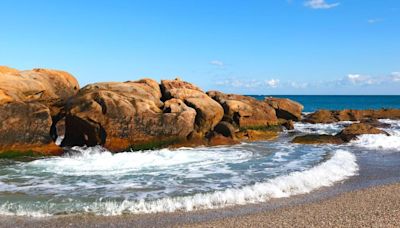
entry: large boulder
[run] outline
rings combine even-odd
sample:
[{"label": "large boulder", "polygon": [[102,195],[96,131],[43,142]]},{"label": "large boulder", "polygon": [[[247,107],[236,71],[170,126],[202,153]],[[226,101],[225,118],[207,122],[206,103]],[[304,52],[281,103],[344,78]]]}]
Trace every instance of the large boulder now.
[{"label": "large boulder", "polygon": [[301,120],[302,116],[303,105],[295,101],[285,98],[268,97],[265,100],[269,105],[275,109],[277,117],[282,119],[289,120],[297,121]]},{"label": "large boulder", "polygon": [[341,121],[362,121],[368,119],[400,119],[400,109],[379,109],[377,110],[319,110],[306,116],[304,122],[315,123],[331,123]]},{"label": "large boulder", "polygon": [[194,131],[196,114],[195,109],[187,106],[183,100],[179,99],[168,99],[165,103],[161,102],[161,91],[158,83],[150,79],[143,79],[138,81],[131,81],[120,83],[116,82],[91,84],[81,89],[77,95],[69,101],[66,107],[66,134],[61,146],[81,146],[86,145],[90,146],[101,145],[112,151],[121,151],[130,148],[135,150],[142,149],[149,149],[168,145],[185,139]]},{"label": "large boulder", "polygon": [[278,124],[278,119],[276,115],[275,109],[270,106],[266,103],[262,101],[257,100],[254,98],[247,96],[232,94],[226,94],[221,92],[215,91],[210,91],[206,93],[216,101],[221,104],[224,110],[224,121],[232,123],[242,129],[250,128],[251,129],[258,129],[271,126]]},{"label": "large boulder", "polygon": [[339,133],[338,132],[337,136],[340,137],[343,141],[348,142],[356,138],[357,138],[357,136],[364,134],[382,134],[389,135],[388,133],[384,131],[365,123],[354,123],[344,129]]},{"label": "large boulder", "polygon": [[79,89],[79,85],[77,81],[73,76],[66,72],[54,70],[42,69],[37,69],[25,71],[20,71],[6,67],[0,67],[0,153],[4,156],[15,156],[27,154],[34,155],[40,155],[59,154],[63,151],[53,141],[56,136],[56,122],[63,117],[63,107],[69,97],[74,96]]},{"label": "large boulder", "polygon": [[214,128],[221,120],[224,114],[224,111],[220,104],[215,101],[211,98],[198,87],[190,83],[183,81],[179,79],[173,80],[162,80],[160,85],[163,97],[161,99],[166,100],[173,98],[179,99],[183,101],[188,106],[196,110],[195,127],[195,132],[194,136],[199,137],[203,137],[210,133]]}]

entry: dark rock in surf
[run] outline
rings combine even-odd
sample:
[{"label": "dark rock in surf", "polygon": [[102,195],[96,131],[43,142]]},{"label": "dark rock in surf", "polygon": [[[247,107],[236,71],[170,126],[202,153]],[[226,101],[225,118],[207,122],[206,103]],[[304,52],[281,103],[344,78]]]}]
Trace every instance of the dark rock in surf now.
[{"label": "dark rock in surf", "polygon": [[293,139],[292,142],[293,143],[304,144],[341,144],[345,142],[339,137],[331,135],[321,134],[323,135],[315,134],[310,134],[308,135],[298,136]]},{"label": "dark rock in surf", "polygon": [[388,133],[384,131],[374,127],[368,124],[362,123],[355,123],[351,125],[342,130],[338,135],[337,133],[337,137],[340,137],[344,142],[348,142],[352,140],[357,138],[357,136],[364,134],[384,134],[389,136],[389,134]]}]

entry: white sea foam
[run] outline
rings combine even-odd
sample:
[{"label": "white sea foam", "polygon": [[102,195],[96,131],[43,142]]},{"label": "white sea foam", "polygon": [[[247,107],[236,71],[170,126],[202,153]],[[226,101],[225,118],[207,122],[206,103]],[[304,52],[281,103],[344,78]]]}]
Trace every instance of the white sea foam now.
[{"label": "white sea foam", "polygon": [[31,162],[29,166],[42,169],[52,173],[63,175],[74,175],[78,176],[89,175],[101,175],[103,176],[118,175],[135,172],[142,170],[147,170],[157,168],[157,170],[164,169],[169,169],[177,166],[193,164],[193,166],[200,166],[204,167],[208,165],[223,162],[229,162],[242,161],[253,154],[246,151],[232,151],[232,153],[225,153],[222,148],[218,150],[213,150],[197,148],[183,148],[176,150],[164,149],[153,151],[135,152],[133,153],[129,152],[113,154],[101,147],[97,147],[81,148],[77,147],[73,149],[80,151],[79,153],[71,155],[56,158],[42,159]]},{"label": "white sea foam", "polygon": [[347,121],[342,121],[340,122],[333,123],[327,124],[318,124],[304,123],[298,122],[294,124],[295,131],[299,131],[304,133],[315,134],[328,134],[333,135],[339,133],[344,127],[344,126],[355,122]]},{"label": "white sea foam", "polygon": [[400,121],[398,120],[381,119],[380,122],[392,125],[390,128],[384,128],[383,130],[389,133],[389,136],[384,134],[367,134],[358,136],[356,140],[351,143],[351,145],[368,149],[379,151],[388,151],[386,150],[395,151],[400,151]]},{"label": "white sea foam", "polygon": [[[224,190],[179,197],[168,197],[151,201],[142,200],[138,201],[134,201],[126,200],[121,202],[113,201],[100,201],[89,203],[84,203],[75,206],[80,207],[83,211],[100,215],[118,215],[126,213],[151,213],[162,212],[189,211],[201,209],[211,209],[242,204],[264,202],[271,198],[276,198],[287,197],[298,194],[308,193],[318,188],[332,185],[336,182],[344,180],[349,177],[357,174],[358,168],[356,161],[356,157],[350,152],[343,150],[337,150],[330,159],[314,167],[304,171],[293,172],[288,175],[279,176],[263,182],[238,188],[229,188]],[[46,208],[52,208],[51,202],[49,205],[38,205],[42,208],[32,207],[25,207],[12,203],[5,203],[0,206],[0,214],[11,215],[45,216],[51,214]]]},{"label": "white sea foam", "polygon": [[388,136],[383,134],[371,135],[372,134],[368,134],[359,136],[358,135],[358,139],[351,143],[353,145],[369,149],[373,149],[378,151],[383,150],[391,150],[400,151],[400,136],[398,135],[392,135]]}]

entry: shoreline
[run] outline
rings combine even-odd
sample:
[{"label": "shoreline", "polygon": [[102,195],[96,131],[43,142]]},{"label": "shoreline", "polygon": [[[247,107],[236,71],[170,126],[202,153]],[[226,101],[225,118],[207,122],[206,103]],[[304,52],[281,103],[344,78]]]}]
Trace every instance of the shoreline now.
[{"label": "shoreline", "polygon": [[[271,218],[277,223],[272,226],[289,225],[282,223],[293,221],[293,219],[306,218],[310,219],[324,217],[324,213],[318,213],[316,208],[320,208],[324,205],[329,208],[340,202],[343,208],[353,211],[354,215],[361,216],[365,213],[359,205],[370,205],[368,200],[375,199],[377,203],[385,205],[389,198],[391,203],[396,202],[397,208],[392,206],[387,210],[392,209],[400,216],[400,198],[392,192],[400,192],[400,166],[400,155],[393,153],[368,154],[361,153],[356,156],[360,168],[359,174],[333,186],[321,188],[310,193],[286,198],[278,198],[257,204],[240,205],[218,209],[187,212],[162,213],[150,214],[133,214],[117,216],[69,215],[63,215],[40,218],[11,216],[0,216],[0,227],[24,227],[28,226],[41,227],[64,227],[68,226],[79,227],[108,227],[112,226],[125,227],[179,227],[192,225],[201,226],[233,226],[237,224],[255,226],[261,225],[262,218],[267,223],[263,225],[273,224]],[[355,202],[366,202],[353,205],[345,200],[352,199],[353,195],[358,198]],[[334,219],[334,213],[338,208],[334,208],[328,214],[330,219]],[[301,220],[318,226],[317,220],[310,221]],[[305,209],[309,214],[304,217],[300,216]],[[280,213],[285,213],[290,217],[280,217]],[[250,221],[260,221],[257,223],[250,223]],[[310,214],[315,217],[308,218]]]},{"label": "shoreline", "polygon": [[347,192],[334,197],[316,201],[316,202],[300,204],[248,215],[236,217],[232,217],[228,219],[221,219],[209,222],[205,222],[190,224],[185,224],[184,227],[281,227],[400,227],[400,194],[400,183],[393,184],[371,187],[355,191]]}]

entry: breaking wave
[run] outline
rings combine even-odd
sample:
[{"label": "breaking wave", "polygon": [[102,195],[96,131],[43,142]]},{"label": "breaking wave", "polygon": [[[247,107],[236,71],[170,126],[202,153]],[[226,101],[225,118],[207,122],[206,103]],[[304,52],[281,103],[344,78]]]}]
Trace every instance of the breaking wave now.
[{"label": "breaking wave", "polygon": [[[43,202],[2,202],[0,206],[0,214],[5,215],[21,215],[38,217],[53,215],[59,213],[89,213],[99,215],[118,215],[128,213],[151,213],[162,212],[191,211],[201,209],[213,209],[242,204],[263,202],[269,199],[274,198],[288,197],[294,195],[308,193],[319,188],[333,185],[335,182],[342,181],[349,177],[357,174],[358,168],[356,161],[356,157],[351,153],[345,150],[336,150],[329,159],[315,166],[305,170],[291,172],[286,175],[282,175],[257,183],[236,188],[229,188],[203,193],[199,193],[183,196],[165,197],[155,200],[128,200],[116,201],[99,199],[94,202],[89,202],[81,200],[68,199],[60,202],[51,201]],[[70,170],[71,175],[75,175],[74,170]],[[99,172],[94,167],[93,172]],[[245,156],[239,159],[246,159],[246,154]],[[164,162],[169,163],[168,158]],[[122,161],[127,158],[121,157]],[[123,163],[121,168],[124,169]]]}]

